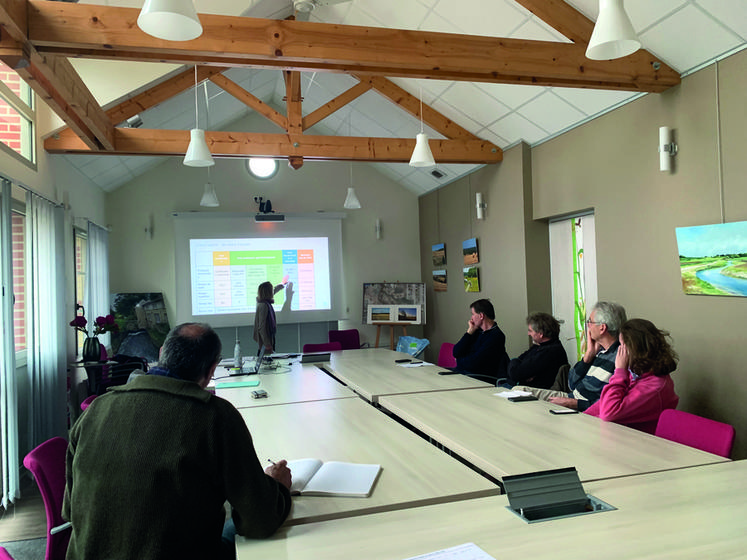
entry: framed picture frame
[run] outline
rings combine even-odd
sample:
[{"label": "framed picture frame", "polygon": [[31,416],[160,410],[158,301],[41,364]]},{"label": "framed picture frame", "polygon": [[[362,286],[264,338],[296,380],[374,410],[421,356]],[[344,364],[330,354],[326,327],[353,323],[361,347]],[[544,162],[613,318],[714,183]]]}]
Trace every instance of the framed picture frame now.
[{"label": "framed picture frame", "polygon": [[370,324],[394,322],[393,315],[396,315],[396,306],[386,305],[372,305],[368,307],[368,312],[367,323]]}]

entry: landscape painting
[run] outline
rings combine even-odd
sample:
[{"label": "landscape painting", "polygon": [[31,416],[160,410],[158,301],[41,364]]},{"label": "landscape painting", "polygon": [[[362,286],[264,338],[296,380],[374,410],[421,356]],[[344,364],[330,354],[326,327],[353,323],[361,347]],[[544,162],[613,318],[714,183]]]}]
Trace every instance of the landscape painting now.
[{"label": "landscape painting", "polygon": [[472,238],[463,242],[463,251],[464,265],[467,266],[473,265],[479,263],[479,258],[476,238]]},{"label": "landscape painting", "polygon": [[447,274],[446,270],[435,270],[432,272],[434,287],[434,291],[439,292],[446,292],[448,284],[447,283]]},{"label": "landscape painting", "polygon": [[683,290],[686,294],[731,296],[747,297],[747,222],[732,223],[676,228],[676,232]]},{"label": "landscape painting", "polygon": [[442,243],[432,245],[432,262],[434,267],[441,267],[445,265],[446,261],[445,245],[446,244]]},{"label": "landscape painting", "polygon": [[119,293],[111,294],[111,313],[119,327],[119,331],[111,334],[112,355],[119,354],[146,358],[150,362],[158,361],[159,351],[170,329],[166,308],[162,293],[157,293]]},{"label": "landscape painting", "polygon": [[465,292],[480,292],[479,281],[478,267],[466,267],[463,269]]},{"label": "landscape painting", "polygon": [[397,309],[397,322],[420,323],[420,318],[419,307],[403,306],[399,306]]}]

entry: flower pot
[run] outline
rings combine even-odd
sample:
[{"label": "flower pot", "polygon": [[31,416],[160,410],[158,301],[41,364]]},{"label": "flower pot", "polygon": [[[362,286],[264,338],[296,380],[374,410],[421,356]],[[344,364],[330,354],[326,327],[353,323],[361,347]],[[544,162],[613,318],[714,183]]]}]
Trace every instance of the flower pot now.
[{"label": "flower pot", "polygon": [[101,352],[100,345],[99,341],[97,337],[87,337],[84,341],[82,352],[83,361],[101,361]]}]

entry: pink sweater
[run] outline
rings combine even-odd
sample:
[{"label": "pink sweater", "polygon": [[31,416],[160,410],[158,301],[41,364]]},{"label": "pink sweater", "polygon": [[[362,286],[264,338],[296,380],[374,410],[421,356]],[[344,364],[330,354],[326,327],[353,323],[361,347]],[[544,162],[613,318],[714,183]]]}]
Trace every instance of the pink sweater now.
[{"label": "pink sweater", "polygon": [[616,368],[608,384],[603,388],[600,399],[584,412],[603,420],[619,423],[649,433],[654,433],[659,416],[663,410],[676,408],[679,398],[674,390],[674,385],[670,375],[660,377],[647,373],[633,380],[627,369]]}]

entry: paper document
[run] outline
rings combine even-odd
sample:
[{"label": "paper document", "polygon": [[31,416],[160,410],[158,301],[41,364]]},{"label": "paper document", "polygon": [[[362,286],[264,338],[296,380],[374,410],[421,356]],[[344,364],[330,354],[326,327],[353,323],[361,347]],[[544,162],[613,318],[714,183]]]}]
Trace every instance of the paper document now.
[{"label": "paper document", "polygon": [[407,368],[422,367],[422,366],[431,365],[430,363],[421,361],[413,361],[415,362],[410,362],[398,364],[399,366]]},{"label": "paper document", "polygon": [[494,396],[497,396],[508,399],[508,398],[524,396],[529,396],[533,393],[527,391],[515,390],[508,390],[510,391],[499,392],[494,394]]},{"label": "paper document", "polygon": [[329,461],[325,462],[316,459],[300,459],[287,462],[291,471],[292,479],[291,494],[296,495],[366,497],[370,495],[374,484],[381,470],[381,466],[376,464],[361,464]]},{"label": "paper document", "polygon": [[493,556],[489,555],[473,543],[467,543],[450,548],[441,550],[410,558],[405,560],[496,560]]}]

